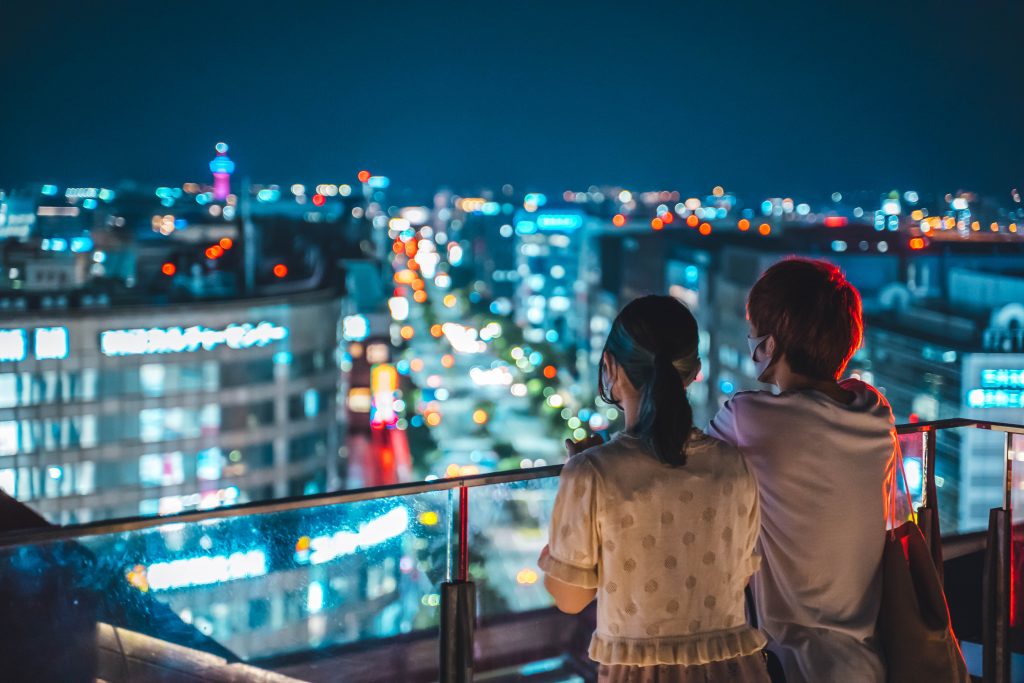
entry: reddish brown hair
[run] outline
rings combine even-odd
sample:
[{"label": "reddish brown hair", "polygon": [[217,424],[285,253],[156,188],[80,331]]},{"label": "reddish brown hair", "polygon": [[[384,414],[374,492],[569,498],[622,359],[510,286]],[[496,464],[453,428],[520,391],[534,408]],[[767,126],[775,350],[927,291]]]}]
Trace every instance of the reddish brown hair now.
[{"label": "reddish brown hair", "polygon": [[776,354],[782,353],[794,372],[817,379],[832,380],[838,379],[854,353],[861,345],[863,333],[862,305],[859,293],[836,266],[825,261],[795,258],[790,258],[774,264],[759,279],[751,290],[747,301],[747,316],[759,335],[772,335],[776,344]]}]

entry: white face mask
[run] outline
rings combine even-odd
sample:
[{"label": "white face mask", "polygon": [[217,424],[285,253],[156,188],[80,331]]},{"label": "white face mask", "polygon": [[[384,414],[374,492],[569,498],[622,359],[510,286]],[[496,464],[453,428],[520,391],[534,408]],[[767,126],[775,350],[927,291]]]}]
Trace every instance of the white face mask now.
[{"label": "white face mask", "polygon": [[758,350],[771,335],[764,335],[756,337],[747,337],[751,360],[755,363],[756,380],[760,381],[765,372],[772,362],[773,358],[765,353],[765,357],[758,359]]}]

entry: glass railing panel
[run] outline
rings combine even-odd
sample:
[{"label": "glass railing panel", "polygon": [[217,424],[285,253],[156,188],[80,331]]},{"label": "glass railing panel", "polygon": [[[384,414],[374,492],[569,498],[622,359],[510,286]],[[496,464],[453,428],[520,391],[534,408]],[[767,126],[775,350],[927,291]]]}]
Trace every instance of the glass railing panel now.
[{"label": "glass railing panel", "polygon": [[493,667],[497,662],[529,667],[545,661],[552,666],[585,656],[586,648],[594,628],[592,612],[587,611],[578,616],[565,615],[553,609],[553,601],[543,586],[543,575],[536,562],[548,539],[550,518],[559,481],[557,477],[539,479],[470,488],[469,507],[470,575],[476,586],[479,621],[474,658],[477,669]]},{"label": "glass railing panel", "polygon": [[[97,670],[107,660],[96,656],[97,624],[110,624],[194,650],[241,662],[288,660],[292,668],[304,658],[324,658],[332,649],[355,643],[366,643],[424,629],[436,641],[440,590],[450,559],[449,491],[438,491],[319,507],[184,523],[171,522],[151,528],[0,549],[0,616],[2,632],[17,640],[23,662],[50,661],[59,648],[71,680],[111,677],[109,671]],[[433,660],[426,665],[437,670],[437,647],[424,649]],[[344,671],[335,671],[332,680],[345,681]]]},{"label": "glass railing panel", "polygon": [[543,586],[543,577],[536,562],[548,538],[550,518],[559,481],[557,476],[471,488],[469,498],[469,531],[470,573],[477,586],[478,613],[484,617],[534,610],[552,606],[553,602]]},{"label": "glass railing panel", "polygon": [[[900,434],[899,440],[904,462],[904,470],[906,477],[906,483],[909,488],[912,499],[912,504],[915,509],[922,504],[924,493],[925,452],[926,448],[925,436],[920,433]],[[903,494],[902,487],[898,493]]]},{"label": "glass railing panel", "polygon": [[988,529],[990,509],[1004,506],[1005,496],[1005,457],[1006,433],[974,427],[954,428],[939,431],[939,445],[955,440],[957,447],[955,453],[958,466],[955,493],[956,527],[943,532],[963,534]]}]

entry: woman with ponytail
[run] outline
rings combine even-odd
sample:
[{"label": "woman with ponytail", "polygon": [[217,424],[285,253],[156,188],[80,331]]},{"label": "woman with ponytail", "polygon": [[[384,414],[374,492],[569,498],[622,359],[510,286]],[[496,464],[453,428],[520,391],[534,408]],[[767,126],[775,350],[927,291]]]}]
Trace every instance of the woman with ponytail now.
[{"label": "woman with ponytail", "polygon": [[597,629],[590,644],[590,656],[599,663],[600,683],[768,682],[761,634],[746,623],[744,589],[758,562],[753,550],[760,522],[756,484],[737,450],[696,430],[685,389],[699,375],[698,327],[690,311],[677,299],[650,295],[629,303],[615,319],[604,350],[599,378],[601,396],[624,411],[625,429],[608,442],[569,443],[570,458],[562,472],[552,518],[549,542],[539,560],[546,586],[560,610],[576,614],[597,597]]}]

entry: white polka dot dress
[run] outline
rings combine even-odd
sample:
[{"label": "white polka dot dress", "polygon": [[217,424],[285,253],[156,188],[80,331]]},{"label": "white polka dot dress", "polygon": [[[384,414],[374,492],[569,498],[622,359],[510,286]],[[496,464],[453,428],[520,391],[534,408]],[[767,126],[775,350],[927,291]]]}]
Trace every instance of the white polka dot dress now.
[{"label": "white polka dot dress", "polygon": [[638,439],[624,434],[572,458],[563,470],[552,518],[548,553],[540,565],[548,575],[572,585],[597,589],[597,629],[591,642],[590,656],[599,663],[650,666],[661,664],[698,665],[757,653],[765,646],[764,636],[746,623],[744,588],[758,564],[754,549],[760,523],[756,484],[737,450],[694,429],[687,446],[687,465],[675,468],[660,463]]}]

